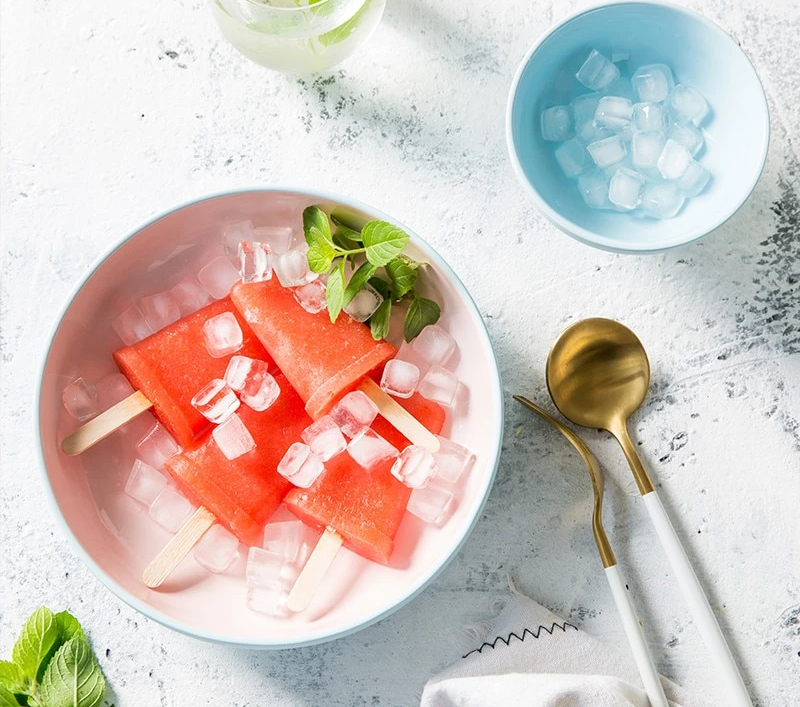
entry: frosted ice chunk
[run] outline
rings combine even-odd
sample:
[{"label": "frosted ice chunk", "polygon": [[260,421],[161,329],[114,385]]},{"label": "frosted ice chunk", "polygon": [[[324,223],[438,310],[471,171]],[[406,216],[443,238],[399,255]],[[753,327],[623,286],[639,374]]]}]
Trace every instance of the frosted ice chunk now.
[{"label": "frosted ice chunk", "polygon": [[204,341],[208,354],[215,358],[224,357],[241,349],[243,345],[243,333],[235,316],[230,311],[210,318],[203,324]]},{"label": "frosted ice chunk", "polygon": [[265,373],[253,379],[252,384],[247,385],[239,393],[240,398],[247,406],[256,411],[263,411],[267,409],[277,400],[280,395],[280,388],[274,377],[269,373]]},{"label": "frosted ice chunk", "polygon": [[692,123],[697,126],[701,124],[709,112],[708,105],[704,97],[696,90],[690,87],[678,83],[669,93],[669,107],[677,122]]},{"label": "frosted ice chunk", "polygon": [[621,77],[618,79],[602,92],[605,96],[609,96],[627,99],[633,103],[636,99],[631,82],[627,77]]},{"label": "frosted ice chunk", "polygon": [[445,365],[456,350],[456,340],[443,328],[436,324],[425,327],[411,344],[414,349],[426,362],[432,365]]},{"label": "frosted ice chunk", "polygon": [[242,242],[249,242],[256,240],[253,225],[249,219],[244,221],[227,224],[222,228],[222,233],[223,249],[225,253],[233,262],[237,261],[239,245]]},{"label": "frosted ice chunk", "polygon": [[219,256],[211,261],[198,272],[198,280],[206,289],[214,299],[221,299],[227,296],[235,282],[240,279],[239,271],[231,262],[229,259],[223,256]]},{"label": "frosted ice chunk", "polygon": [[633,106],[632,122],[635,129],[641,131],[652,132],[665,132],[669,123],[669,119],[668,112],[662,103],[640,102]]},{"label": "frosted ice chunk", "polygon": [[672,180],[677,179],[683,175],[692,159],[691,155],[684,146],[672,139],[668,139],[657,161],[658,170],[663,177],[668,180]]},{"label": "frosted ice chunk", "polygon": [[617,132],[623,131],[630,126],[631,119],[633,112],[633,105],[629,99],[615,96],[603,96],[599,101],[595,112],[594,123],[595,127],[608,129]]},{"label": "frosted ice chunk", "polygon": [[74,418],[82,422],[96,415],[102,409],[99,405],[97,397],[97,390],[80,376],[66,386],[62,392],[62,402],[67,412]]},{"label": "frosted ice chunk", "polygon": [[193,549],[194,558],[202,567],[213,573],[223,573],[231,565],[238,555],[239,540],[220,524],[214,524],[199,540]]},{"label": "frosted ice chunk", "polygon": [[322,311],[327,307],[326,292],[326,285],[319,278],[305,285],[295,288],[293,292],[296,301],[308,312],[314,314]]},{"label": "frosted ice chunk", "polygon": [[137,458],[133,464],[126,481],[124,491],[130,496],[146,506],[150,506],[160,492],[167,484],[167,478],[157,470]]},{"label": "frosted ice chunk", "polygon": [[349,442],[347,449],[348,453],[359,465],[368,470],[383,460],[398,456],[398,450],[386,440],[370,428],[365,428]]},{"label": "frosted ice chunk", "polygon": [[572,120],[569,108],[565,106],[553,106],[542,111],[540,118],[540,123],[542,138],[546,141],[563,141],[572,137]]},{"label": "frosted ice chunk", "polygon": [[418,391],[422,396],[448,407],[452,406],[459,382],[457,377],[451,372],[440,366],[432,366],[419,384]]},{"label": "frosted ice chunk", "polygon": [[245,574],[248,587],[270,587],[274,582],[285,586],[295,580],[298,573],[296,567],[281,555],[272,553],[257,547],[251,547],[248,552],[248,557]]},{"label": "frosted ice chunk", "polygon": [[286,226],[259,226],[254,229],[254,240],[268,245],[274,255],[279,255],[285,253],[291,248],[293,237],[293,231],[292,227]]},{"label": "frosted ice chunk", "polygon": [[623,139],[616,134],[615,136],[594,142],[588,145],[587,150],[597,167],[604,168],[608,167],[624,159],[628,153]]},{"label": "frosted ice chunk", "polygon": [[274,582],[268,585],[262,586],[252,586],[248,587],[246,598],[246,606],[251,611],[279,618],[289,617],[288,600],[289,591],[283,583]]},{"label": "frosted ice chunk", "polygon": [[399,398],[408,398],[412,396],[415,390],[419,380],[420,374],[419,368],[414,364],[395,359],[392,359],[385,365],[381,380],[380,387],[385,392]]},{"label": "frosted ice chunk", "polygon": [[272,521],[267,523],[264,529],[263,549],[268,553],[281,558],[287,563],[298,566],[303,563],[310,551],[309,540],[309,531],[303,522],[299,520],[288,520],[286,521]]},{"label": "frosted ice chunk", "polygon": [[232,388],[223,379],[213,379],[191,398],[191,405],[212,423],[217,424],[221,423],[225,420],[239,408],[240,402]]},{"label": "frosted ice chunk", "polygon": [[302,489],[310,487],[324,470],[324,465],[321,459],[315,455],[307,444],[296,442],[290,446],[277,466],[277,472]]},{"label": "frosted ice chunk", "polygon": [[325,415],[301,432],[301,437],[315,455],[323,462],[327,461],[346,449],[347,443],[340,429],[330,415]]},{"label": "frosted ice chunk", "polygon": [[696,161],[692,160],[684,173],[676,182],[678,187],[685,197],[693,197],[699,194],[703,191],[710,179],[711,175],[705,168]]},{"label": "frosted ice chunk", "polygon": [[692,124],[682,123],[673,123],[668,130],[667,137],[683,145],[692,156],[696,155],[705,142],[701,131]]},{"label": "frosted ice chunk", "polygon": [[177,532],[191,516],[194,511],[194,506],[173,487],[165,486],[157,495],[150,506],[149,514],[152,519],[165,530],[171,533]]},{"label": "frosted ice chunk", "polygon": [[238,414],[233,413],[213,429],[212,436],[223,455],[230,460],[236,459],[254,449],[256,444],[248,429]]},{"label": "frosted ice chunk", "polygon": [[640,168],[647,169],[655,169],[665,143],[665,138],[663,133],[654,131],[638,132],[633,133],[631,144],[631,156],[633,165]]},{"label": "frosted ice chunk", "polygon": [[451,485],[457,483],[464,473],[470,469],[475,460],[475,456],[469,449],[441,436],[438,438],[440,445],[439,451],[433,455],[437,465],[436,478]]},{"label": "frosted ice chunk", "polygon": [[599,91],[605,89],[617,80],[620,76],[619,69],[611,62],[596,50],[592,50],[576,75],[579,82],[591,90]]},{"label": "frosted ice chunk", "polygon": [[331,410],[330,415],[342,431],[347,437],[354,438],[360,432],[371,425],[378,413],[378,408],[363,391],[354,391],[345,395]]},{"label": "frosted ice chunk", "polygon": [[272,276],[273,255],[268,245],[253,241],[239,243],[238,256],[239,272],[242,282],[247,283],[268,281]]},{"label": "frosted ice chunk", "polygon": [[320,276],[310,270],[306,253],[306,249],[300,247],[288,251],[274,258],[273,267],[280,283],[284,287],[297,287],[302,286],[317,279]]},{"label": "frosted ice chunk", "polygon": [[358,322],[365,322],[371,317],[382,303],[383,299],[382,295],[370,284],[366,284],[355,296],[348,305],[344,307],[344,311],[353,319]]},{"label": "frosted ice chunk", "polygon": [[182,316],[186,316],[195,312],[208,304],[212,298],[206,289],[193,277],[187,276],[172,288],[170,292],[177,303]]},{"label": "frosted ice chunk", "polygon": [[575,137],[561,144],[554,152],[555,157],[564,174],[569,178],[575,178],[582,173],[589,169],[591,162],[587,153],[587,149],[579,139]]},{"label": "frosted ice chunk", "polygon": [[621,168],[615,172],[610,181],[609,188],[609,200],[619,208],[625,210],[632,210],[638,206],[641,200],[641,193],[645,180],[643,176],[637,172],[626,168]]},{"label": "frosted ice chunk", "polygon": [[678,213],[684,202],[684,198],[675,182],[653,182],[646,185],[643,191],[641,206],[644,213],[648,216],[661,219],[671,218]]},{"label": "frosted ice chunk", "polygon": [[427,523],[441,525],[448,519],[454,507],[454,495],[448,490],[433,484],[429,484],[425,488],[412,490],[406,510]]},{"label": "frosted ice chunk", "polygon": [[114,373],[106,376],[97,382],[96,386],[98,406],[100,410],[105,410],[120,402],[130,396],[135,391],[125,376],[120,373]]},{"label": "frosted ice chunk", "polygon": [[673,74],[666,64],[652,64],[641,67],[635,71],[631,78],[631,82],[639,100],[643,102],[657,103],[665,100],[674,84]]},{"label": "frosted ice chunk", "polygon": [[411,445],[403,449],[391,468],[391,472],[396,478],[407,486],[413,488],[425,488],[437,471],[437,466],[433,455],[426,448]]},{"label": "frosted ice chunk", "polygon": [[584,201],[590,208],[599,209],[607,209],[612,207],[608,197],[609,177],[603,170],[594,170],[578,177],[578,184],[579,190]]},{"label": "frosted ice chunk", "polygon": [[419,369],[422,376],[429,366],[427,362],[418,354],[411,344],[403,340],[394,359],[397,360],[413,364]]},{"label": "frosted ice chunk", "polygon": [[139,307],[148,324],[154,332],[158,331],[171,324],[179,320],[181,316],[179,305],[172,295],[170,291],[163,292],[141,298],[139,302]]},{"label": "frosted ice chunk", "polygon": [[152,467],[158,469],[163,469],[165,461],[179,452],[180,448],[176,441],[164,427],[159,423],[155,423],[137,443],[136,448],[138,456],[145,462]]},{"label": "frosted ice chunk", "polygon": [[126,345],[132,345],[154,333],[140,309],[135,305],[131,305],[120,314],[112,323],[112,327]]}]

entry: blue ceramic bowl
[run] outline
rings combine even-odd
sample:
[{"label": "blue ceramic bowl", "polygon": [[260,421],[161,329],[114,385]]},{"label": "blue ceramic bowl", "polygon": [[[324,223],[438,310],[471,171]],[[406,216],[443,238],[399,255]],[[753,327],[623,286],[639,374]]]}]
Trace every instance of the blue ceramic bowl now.
[{"label": "blue ceramic bowl", "polygon": [[[587,244],[617,252],[653,252],[689,243],[712,231],[735,213],[751,193],[762,171],[769,141],[769,116],[764,92],[753,66],[735,41],[716,25],[690,10],[662,3],[630,2],[599,6],[571,17],[547,33],[526,55],[514,78],[507,108],[507,142],[513,168],[541,212],[565,233]],[[667,220],[639,219],[630,214],[590,209],[583,201],[574,182],[565,177],[553,156],[557,143],[543,141],[538,123],[543,108],[566,103],[579,94],[589,92],[573,77],[593,47],[609,57],[611,51],[629,51],[628,65],[631,71],[644,64],[665,63],[671,67],[678,81],[697,89],[706,97],[712,112],[702,125],[706,144],[696,157],[712,174],[712,181],[702,194],[688,201],[676,217]]]}]

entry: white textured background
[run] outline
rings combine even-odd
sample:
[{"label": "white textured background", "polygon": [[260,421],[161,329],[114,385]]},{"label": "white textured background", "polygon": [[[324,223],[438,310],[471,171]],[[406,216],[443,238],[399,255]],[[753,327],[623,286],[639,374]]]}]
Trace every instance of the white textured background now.
[{"label": "white textured background", "polygon": [[[499,475],[481,521],[456,561],[417,600],[374,627],[325,646],[278,653],[254,653],[209,645],[175,634],[133,612],[103,588],[74,556],[45,503],[33,449],[32,400],[36,371],[50,324],[64,297],[99,252],[155,212],[207,192],[253,184],[288,183],[338,190],[384,209],[425,236],[453,265],[475,297],[495,344],[507,393],[522,392],[544,401],[543,363],[550,344],[567,323],[591,314],[620,318],[640,335],[650,354],[654,374],[650,398],[631,426],[760,706],[798,705],[800,650],[800,223],[798,148],[800,117],[800,11],[795,0],[699,0],[689,3],[728,30],[753,60],[767,91],[772,119],[772,142],[765,172],[754,194],[732,221],[700,243],[658,256],[615,256],[577,244],[555,230],[530,207],[507,162],[503,133],[506,95],[516,65],[531,43],[553,22],[591,3],[517,0],[390,0],[380,29],[359,55],[333,74],[302,81],[273,74],[239,57],[219,35],[205,2],[3,0],[0,16],[2,161],[2,487],[0,491],[0,656],[6,657],[20,623],[39,604],[71,609],[85,623],[120,707],[199,705],[413,705],[425,679],[459,655],[452,629],[483,617],[512,569],[527,592],[585,629],[625,648],[588,526],[590,488],[578,459],[558,436],[508,399],[506,437]],[[603,434],[585,435],[610,472],[608,528],[650,629],[653,652],[664,673],[714,697],[714,678],[616,446]]]}]

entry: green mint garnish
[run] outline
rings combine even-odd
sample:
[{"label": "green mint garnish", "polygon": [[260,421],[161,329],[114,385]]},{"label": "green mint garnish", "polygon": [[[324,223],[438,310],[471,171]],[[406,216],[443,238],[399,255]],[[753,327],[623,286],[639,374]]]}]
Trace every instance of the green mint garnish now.
[{"label": "green mint garnish", "polygon": [[421,297],[415,297],[408,309],[404,322],[404,337],[406,341],[412,341],[427,325],[435,323],[439,319],[441,312],[439,305],[434,301]]}]

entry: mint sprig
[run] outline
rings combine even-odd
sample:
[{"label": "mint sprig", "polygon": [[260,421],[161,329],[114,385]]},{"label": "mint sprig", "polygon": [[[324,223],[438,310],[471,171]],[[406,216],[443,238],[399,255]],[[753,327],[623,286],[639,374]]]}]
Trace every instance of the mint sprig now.
[{"label": "mint sprig", "polygon": [[[404,323],[404,339],[409,342],[419,334],[425,326],[437,322],[442,311],[436,302],[419,296],[415,289],[420,267],[426,264],[415,261],[403,252],[410,239],[409,235],[394,224],[378,220],[369,221],[359,228],[352,222],[346,223],[337,214],[330,217],[318,206],[308,206],[303,213],[304,234],[309,248],[307,257],[310,269],[318,273],[330,273],[327,284],[327,304],[330,320],[335,322],[341,312],[369,282],[385,299],[368,322],[374,339],[379,340],[388,337],[393,306],[410,301]],[[347,271],[352,272],[348,281]]]}]

